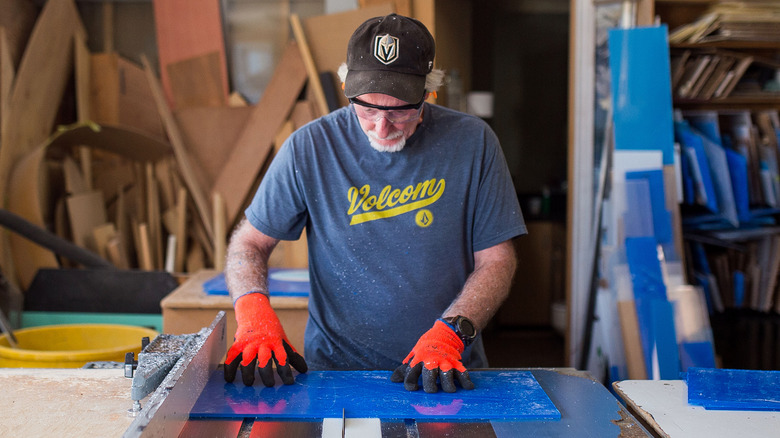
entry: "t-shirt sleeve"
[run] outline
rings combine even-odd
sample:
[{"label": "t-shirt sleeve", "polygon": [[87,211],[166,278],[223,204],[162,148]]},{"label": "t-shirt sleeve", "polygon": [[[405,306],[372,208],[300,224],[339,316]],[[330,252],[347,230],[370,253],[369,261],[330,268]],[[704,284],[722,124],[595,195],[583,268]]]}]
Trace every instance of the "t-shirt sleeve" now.
[{"label": "t-shirt sleeve", "polygon": [[485,132],[485,152],[483,159],[478,191],[477,206],[474,223],[473,246],[475,252],[486,249],[517,236],[528,233],[526,227],[517,196],[505,158],[496,135],[488,128]]},{"label": "t-shirt sleeve", "polygon": [[303,192],[299,183],[298,175],[301,170],[296,167],[295,150],[293,139],[294,135],[285,142],[276,155],[263,178],[250,204],[245,211],[246,218],[254,227],[271,237],[283,240],[298,240],[307,220],[307,210]]}]

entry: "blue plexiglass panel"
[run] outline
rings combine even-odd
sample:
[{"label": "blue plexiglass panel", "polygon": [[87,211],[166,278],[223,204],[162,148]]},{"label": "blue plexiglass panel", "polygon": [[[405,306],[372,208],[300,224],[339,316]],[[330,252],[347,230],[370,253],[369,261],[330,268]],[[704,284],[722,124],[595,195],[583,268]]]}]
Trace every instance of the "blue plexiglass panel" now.
[{"label": "blue plexiglass panel", "polygon": [[239,375],[232,384],[225,381],[219,368],[211,377],[191,412],[191,418],[268,418],[292,420],[312,420],[342,416],[342,408],[347,418],[411,419],[422,421],[526,420],[558,420],[562,416],[530,371],[471,371],[470,375],[477,388],[465,391],[459,387],[456,393],[425,393],[422,389],[412,392],[406,391],[401,383],[391,383],[389,371],[315,371],[297,375],[295,385],[277,385],[271,388],[263,386],[258,376],[253,387],[244,386]]}]

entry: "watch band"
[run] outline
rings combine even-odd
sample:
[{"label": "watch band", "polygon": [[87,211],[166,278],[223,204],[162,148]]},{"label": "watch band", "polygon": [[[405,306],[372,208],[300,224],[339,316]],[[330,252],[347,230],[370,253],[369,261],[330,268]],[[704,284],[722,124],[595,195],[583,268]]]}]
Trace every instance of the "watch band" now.
[{"label": "watch band", "polygon": [[460,315],[452,317],[440,318],[440,319],[451,327],[464,344],[464,347],[469,346],[475,339],[477,335],[477,331],[473,322],[465,316]]}]

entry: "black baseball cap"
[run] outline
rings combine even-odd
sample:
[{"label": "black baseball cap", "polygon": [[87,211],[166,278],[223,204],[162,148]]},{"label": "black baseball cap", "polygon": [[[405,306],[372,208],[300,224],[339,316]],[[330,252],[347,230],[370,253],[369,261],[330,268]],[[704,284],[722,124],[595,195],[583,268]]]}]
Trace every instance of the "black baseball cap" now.
[{"label": "black baseball cap", "polygon": [[347,98],[353,98],[368,93],[382,93],[410,103],[419,103],[424,97],[426,75],[432,71],[435,52],[435,42],[427,28],[418,20],[392,13],[386,16],[369,19],[358,27],[349,40],[347,52],[347,72],[344,91]]}]

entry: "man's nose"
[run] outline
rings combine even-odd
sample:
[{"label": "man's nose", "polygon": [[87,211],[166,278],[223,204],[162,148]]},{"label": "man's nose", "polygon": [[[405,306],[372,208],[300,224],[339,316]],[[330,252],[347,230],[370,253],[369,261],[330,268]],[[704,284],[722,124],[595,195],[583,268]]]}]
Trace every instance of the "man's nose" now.
[{"label": "man's nose", "polygon": [[375,121],[375,130],[377,134],[381,137],[385,137],[388,132],[390,127],[393,124],[389,120],[382,115],[379,119]]}]

